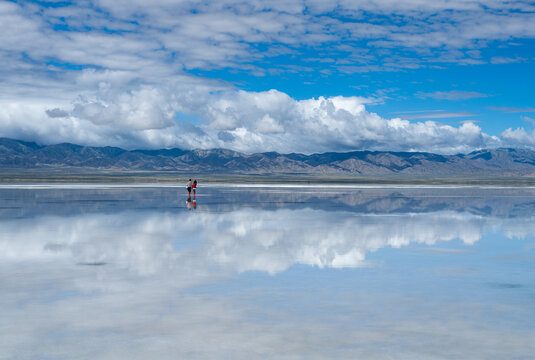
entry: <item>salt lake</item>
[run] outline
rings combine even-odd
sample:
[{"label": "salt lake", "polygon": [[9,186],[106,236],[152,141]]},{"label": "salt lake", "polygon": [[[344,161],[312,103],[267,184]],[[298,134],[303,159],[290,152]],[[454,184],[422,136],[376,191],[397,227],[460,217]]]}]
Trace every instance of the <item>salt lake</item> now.
[{"label": "salt lake", "polygon": [[534,359],[535,347],[535,188],[459,186],[298,185],[256,184],[201,184],[195,199],[188,199],[183,185],[114,185],[2,184],[0,192],[0,359],[451,359]]}]

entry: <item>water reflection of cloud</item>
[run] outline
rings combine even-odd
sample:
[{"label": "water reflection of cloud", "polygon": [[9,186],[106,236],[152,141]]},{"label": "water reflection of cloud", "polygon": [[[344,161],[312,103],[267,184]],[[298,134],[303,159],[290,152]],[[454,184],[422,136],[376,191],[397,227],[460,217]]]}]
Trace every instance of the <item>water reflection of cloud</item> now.
[{"label": "water reflection of cloud", "polygon": [[[461,302],[437,304],[436,300],[411,298],[402,293],[385,297],[377,294],[344,293],[332,303],[327,304],[309,300],[303,304],[293,298],[281,308],[276,305],[264,305],[282,294],[260,294],[270,298],[264,302],[246,301],[242,298],[218,297],[213,294],[181,292],[169,277],[128,277],[129,272],[103,273],[104,269],[61,266],[42,263],[36,265],[29,273],[11,268],[12,272],[3,272],[2,288],[7,290],[0,299],[1,331],[0,358],[38,359],[43,358],[65,359],[78,358],[113,359],[177,359],[263,359],[267,358],[348,359],[363,358],[384,359],[443,358],[489,359],[494,358],[524,358],[535,351],[532,330],[515,328],[516,322],[496,324],[488,319],[509,319],[512,311],[528,320],[531,313],[503,305],[465,303]],[[306,297],[318,296],[306,293]]]},{"label": "water reflection of cloud", "polygon": [[110,214],[90,214],[67,217],[43,216],[30,219],[12,219],[0,222],[0,257],[6,260],[22,261],[29,260],[50,260],[72,262],[80,264],[105,264],[134,271],[139,274],[152,274],[164,271],[195,271],[196,276],[205,277],[212,273],[229,274],[255,270],[275,274],[299,263],[321,267],[366,267],[366,255],[382,248],[398,248],[411,245],[431,245],[457,239],[468,245],[475,244],[486,232],[501,231],[508,237],[524,237],[535,232],[532,219],[515,219],[484,217],[472,214],[449,211],[440,211],[421,214],[395,214],[371,215],[308,209],[289,210],[283,209],[273,211],[245,208],[236,211],[219,213],[180,214],[157,211],[128,211]]},{"label": "water reflection of cloud", "polygon": [[[317,288],[296,289],[288,296],[286,288],[261,288],[261,293],[248,292],[246,296],[197,292],[199,286],[227,280],[237,273],[256,271],[277,274],[298,263],[320,267],[365,267],[372,252],[385,248],[415,247],[420,248],[446,248],[450,240],[459,239],[468,246],[475,244],[486,234],[499,232],[511,237],[525,237],[535,233],[535,223],[531,217],[514,218],[485,216],[463,211],[442,210],[421,213],[369,214],[346,211],[329,211],[303,207],[298,209],[269,210],[254,208],[243,208],[229,212],[174,213],[160,209],[76,214],[69,216],[38,216],[0,221],[0,334],[0,358],[69,358],[128,359],[219,358],[247,359],[256,358],[339,358],[412,359],[417,356],[428,358],[522,358],[535,352],[533,342],[532,307],[514,303],[475,303],[473,298],[440,302],[429,289],[422,289],[423,299],[401,288],[377,290],[363,283],[357,291],[341,286],[331,295],[320,295]],[[516,280],[500,279],[490,290],[518,294],[530,287]],[[102,264],[98,266],[82,266],[78,264]]]}]

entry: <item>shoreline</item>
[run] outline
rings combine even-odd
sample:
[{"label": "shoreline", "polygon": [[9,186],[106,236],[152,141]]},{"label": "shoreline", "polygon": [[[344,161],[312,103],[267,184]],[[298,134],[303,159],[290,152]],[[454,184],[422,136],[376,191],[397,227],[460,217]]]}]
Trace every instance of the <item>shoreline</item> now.
[{"label": "shoreline", "polygon": [[[273,184],[259,183],[255,184],[233,183],[204,183],[202,188],[206,189],[213,188],[229,188],[248,190],[294,190],[298,191],[309,190],[324,190],[326,189],[340,191],[365,190],[452,190],[456,189],[493,190],[524,190],[535,191],[535,185],[524,185],[514,186],[506,185],[448,184],[444,185],[426,184],[329,184],[325,183],[307,184]],[[175,189],[186,190],[185,186],[180,183],[72,183],[57,183],[0,183],[0,190],[75,190],[108,189]]]},{"label": "shoreline", "polygon": [[147,185],[154,184],[169,185],[186,183],[189,178],[195,178],[202,184],[249,184],[256,185],[260,184],[289,185],[385,185],[445,185],[525,187],[535,186],[535,177],[529,176],[423,176],[396,175],[378,176],[322,175],[296,174],[222,174],[171,172],[137,171],[77,170],[65,169],[0,169],[0,184],[102,184]]}]

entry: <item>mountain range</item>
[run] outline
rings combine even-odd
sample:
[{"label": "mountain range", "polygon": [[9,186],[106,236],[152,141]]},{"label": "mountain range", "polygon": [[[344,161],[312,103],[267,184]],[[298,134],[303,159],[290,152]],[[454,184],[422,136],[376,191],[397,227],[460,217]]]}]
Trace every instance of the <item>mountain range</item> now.
[{"label": "mountain range", "polygon": [[127,150],[116,147],[95,147],[64,143],[52,145],[40,145],[36,143],[0,137],[0,168],[9,169],[33,169],[37,168],[62,169],[86,169],[164,171],[231,174],[284,174],[382,176],[386,175],[435,176],[535,176],[535,150],[504,148],[479,150],[466,154],[444,155],[422,152],[366,151],[338,152],[330,152],[308,155],[296,153],[284,154],[273,152],[246,154],[225,149],[195,150],[171,149],[149,150]]}]

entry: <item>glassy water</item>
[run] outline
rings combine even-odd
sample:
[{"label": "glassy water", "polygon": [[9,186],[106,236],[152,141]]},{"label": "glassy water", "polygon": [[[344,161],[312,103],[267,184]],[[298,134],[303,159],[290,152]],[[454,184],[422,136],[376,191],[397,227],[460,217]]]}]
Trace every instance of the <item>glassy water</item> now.
[{"label": "glassy water", "polygon": [[500,359],[534,359],[535,347],[535,189],[411,187],[203,186],[194,201],[188,202],[183,187],[149,186],[4,186],[0,186],[0,359]]}]

